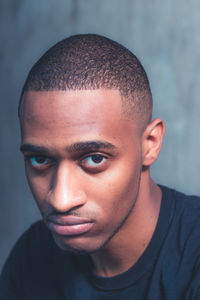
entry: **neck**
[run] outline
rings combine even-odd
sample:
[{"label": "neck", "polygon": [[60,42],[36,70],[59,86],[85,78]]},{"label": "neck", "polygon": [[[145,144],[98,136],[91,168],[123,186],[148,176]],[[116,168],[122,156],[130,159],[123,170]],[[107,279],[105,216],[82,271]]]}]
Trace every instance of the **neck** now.
[{"label": "neck", "polygon": [[159,214],[161,201],[161,189],[149,178],[148,182],[146,179],[142,177],[137,200],[133,210],[124,224],[116,234],[103,249],[91,255],[92,260],[95,272],[100,276],[108,277],[115,276],[126,271],[136,263],[147,247],[150,242],[156,226]]}]

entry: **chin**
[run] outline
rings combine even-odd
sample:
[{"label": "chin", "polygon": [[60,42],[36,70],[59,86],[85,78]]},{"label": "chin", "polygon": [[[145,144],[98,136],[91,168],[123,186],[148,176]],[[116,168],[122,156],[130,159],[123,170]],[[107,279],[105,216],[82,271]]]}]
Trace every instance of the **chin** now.
[{"label": "chin", "polygon": [[95,240],[91,238],[77,237],[57,237],[53,236],[54,238],[54,240],[58,247],[62,250],[72,252],[78,254],[91,254],[97,252],[103,247],[105,243],[95,238]]}]

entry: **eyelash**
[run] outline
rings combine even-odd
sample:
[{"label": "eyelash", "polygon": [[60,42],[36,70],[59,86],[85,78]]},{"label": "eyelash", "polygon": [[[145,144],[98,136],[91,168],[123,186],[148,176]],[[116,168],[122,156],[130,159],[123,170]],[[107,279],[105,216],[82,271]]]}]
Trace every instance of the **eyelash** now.
[{"label": "eyelash", "polygon": [[[86,172],[93,173],[97,173],[103,171],[106,167],[108,159],[109,158],[108,155],[106,155],[98,153],[94,153],[90,154],[89,156],[89,154],[82,157],[78,160],[79,164]],[[25,156],[25,161],[27,161],[32,168],[39,171],[44,171],[55,164],[57,162],[51,158],[47,157],[44,155],[28,155],[30,156]],[[38,163],[38,165],[35,165],[30,161],[39,157],[44,158],[44,161],[49,161],[46,163]],[[92,166],[87,165],[87,160],[90,160],[88,159],[93,160],[94,165]],[[94,158],[95,159],[98,161],[100,158],[100,162],[94,162]]]}]

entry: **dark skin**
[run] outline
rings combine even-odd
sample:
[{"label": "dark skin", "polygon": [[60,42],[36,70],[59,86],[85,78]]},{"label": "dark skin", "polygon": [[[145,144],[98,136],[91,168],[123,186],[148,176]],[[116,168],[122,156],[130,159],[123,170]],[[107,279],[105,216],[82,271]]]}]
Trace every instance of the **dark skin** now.
[{"label": "dark skin", "polygon": [[[162,119],[156,119],[147,125],[142,132],[139,120],[127,118],[123,113],[120,93],[116,90],[100,90],[58,91],[29,91],[24,94],[22,111],[20,120],[21,126],[22,144],[21,148],[25,158],[26,173],[30,187],[44,219],[52,232],[55,241],[60,248],[81,253],[89,253],[93,262],[95,272],[102,276],[114,276],[125,271],[135,263],[147,247],[153,234],[158,218],[161,200],[161,189],[151,180],[149,167],[156,159],[160,150],[165,129]],[[65,216],[76,219],[76,223],[69,226],[58,226],[58,231],[53,230],[49,220],[64,220]]]}]

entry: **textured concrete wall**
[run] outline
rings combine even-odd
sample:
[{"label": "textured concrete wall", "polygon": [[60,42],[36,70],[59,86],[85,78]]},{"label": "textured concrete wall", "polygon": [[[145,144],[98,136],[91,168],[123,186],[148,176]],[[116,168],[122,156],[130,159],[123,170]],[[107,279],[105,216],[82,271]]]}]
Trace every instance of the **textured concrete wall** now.
[{"label": "textured concrete wall", "polygon": [[185,192],[200,194],[200,161],[199,157],[200,149],[200,137],[199,133],[200,121],[199,117],[200,107],[200,74],[199,70],[200,62],[200,37],[199,33],[200,23],[200,4],[198,0],[167,1],[153,0],[144,1],[138,0],[49,0],[0,0],[0,39],[1,43],[0,52],[0,80],[1,84],[0,95],[1,106],[0,115],[1,160],[0,177],[1,190],[0,205],[0,269],[11,247],[17,238],[33,220],[39,218],[39,214],[27,186],[23,168],[23,160],[19,152],[19,131],[17,119],[17,105],[21,89],[26,75],[31,66],[48,47],[66,36],[77,33],[86,33],[90,32],[103,34],[122,43],[133,51],[140,59],[146,69],[149,76],[154,97],[154,116],[163,118],[166,123],[167,132],[163,148],[160,157],[152,169],[153,178],[158,182],[180,189]]}]

